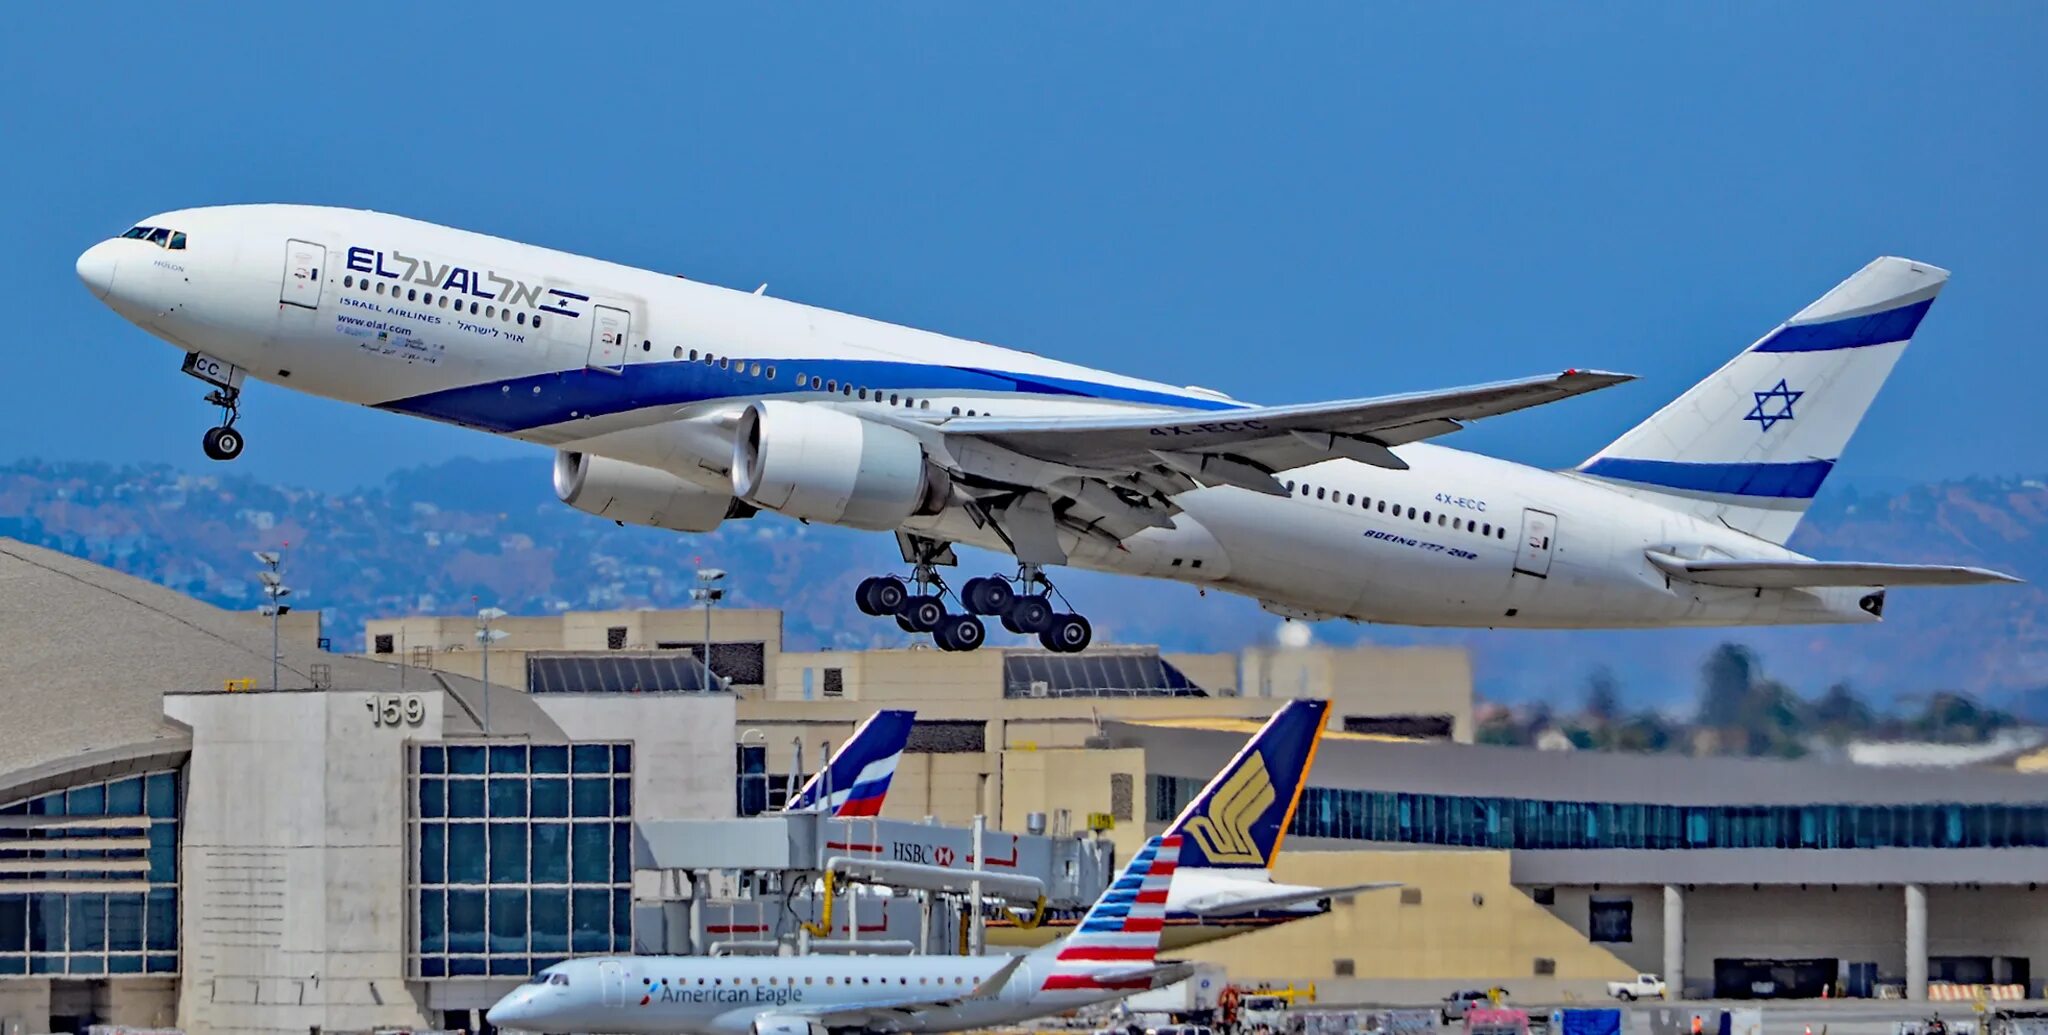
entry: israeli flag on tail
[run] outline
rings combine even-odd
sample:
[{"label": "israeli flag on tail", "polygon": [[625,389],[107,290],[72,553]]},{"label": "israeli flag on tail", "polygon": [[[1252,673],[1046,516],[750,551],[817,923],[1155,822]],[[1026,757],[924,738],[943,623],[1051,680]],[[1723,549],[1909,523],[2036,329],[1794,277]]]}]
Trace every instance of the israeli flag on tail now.
[{"label": "israeli flag on tail", "polygon": [[792,798],[783,811],[792,813],[830,811],[837,819],[878,816],[914,723],[914,710],[880,710],[863,722],[838,752]]},{"label": "israeli flag on tail", "polygon": [[1299,800],[1324,729],[1329,701],[1302,699],[1287,702],[1202,790],[1185,806],[1166,833],[1183,836],[1180,865],[1191,868],[1267,870],[1278,852],[1288,824]]},{"label": "israeli flag on tail", "polygon": [[1789,538],[1950,274],[1944,269],[1903,258],[1879,257],[1577,468],[1622,490],[1782,545]]}]

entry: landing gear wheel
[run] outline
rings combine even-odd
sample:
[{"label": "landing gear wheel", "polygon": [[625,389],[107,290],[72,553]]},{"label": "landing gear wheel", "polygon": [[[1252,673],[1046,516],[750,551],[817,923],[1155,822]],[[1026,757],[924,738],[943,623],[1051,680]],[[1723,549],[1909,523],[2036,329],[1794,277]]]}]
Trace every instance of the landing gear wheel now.
[{"label": "landing gear wheel", "polygon": [[986,639],[985,625],[976,616],[968,614],[947,615],[940,621],[933,633],[935,643],[943,650],[960,652],[976,650]]},{"label": "landing gear wheel", "polygon": [[218,426],[208,430],[203,439],[203,448],[206,456],[210,459],[218,461],[231,461],[240,455],[244,446],[244,440],[240,432],[229,426]]},{"label": "landing gear wheel", "polygon": [[1004,626],[1012,632],[1028,635],[1043,634],[1053,625],[1056,613],[1047,598],[1041,595],[1016,596],[1004,616]]},{"label": "landing gear wheel", "polygon": [[968,611],[980,615],[1002,615],[1007,611],[1016,594],[1008,582],[1000,578],[987,577],[968,580],[960,596]]},{"label": "landing gear wheel", "polygon": [[914,626],[909,619],[900,614],[893,616],[894,620],[901,630],[907,633],[916,633],[921,631]]},{"label": "landing gear wheel", "polygon": [[875,608],[871,601],[871,594],[874,584],[880,580],[876,577],[867,577],[860,582],[855,593],[855,601],[858,609],[864,614],[871,616],[878,616],[885,613]]},{"label": "landing gear wheel", "polygon": [[937,596],[915,596],[905,600],[898,612],[898,617],[909,626],[911,631],[926,632],[935,630],[948,615],[943,604]]},{"label": "landing gear wheel", "polygon": [[893,576],[882,576],[873,580],[873,584],[869,590],[869,603],[874,609],[871,613],[878,615],[896,614],[900,611],[909,595],[906,587],[902,580]]},{"label": "landing gear wheel", "polygon": [[1077,614],[1059,614],[1054,617],[1050,626],[1039,634],[1040,641],[1047,650],[1063,653],[1077,653],[1085,649],[1092,640],[1092,627],[1085,617]]}]

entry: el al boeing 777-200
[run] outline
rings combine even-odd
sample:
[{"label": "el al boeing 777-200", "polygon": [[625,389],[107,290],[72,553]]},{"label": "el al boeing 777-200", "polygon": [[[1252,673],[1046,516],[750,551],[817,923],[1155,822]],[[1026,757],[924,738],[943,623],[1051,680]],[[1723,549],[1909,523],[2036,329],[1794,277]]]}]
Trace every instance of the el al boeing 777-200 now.
[{"label": "el al boeing 777-200", "polygon": [[[245,377],[555,448],[555,492],[569,505],[620,522],[698,533],[759,512],[898,535],[911,576],[865,579],[853,603],[955,651],[980,645],[986,615],[1059,651],[1085,648],[1092,626],[1053,590],[1046,569],[1061,565],[1175,580],[1250,596],[1280,616],[1441,626],[1583,628],[1870,622],[1882,617],[1885,587],[2013,581],[1983,568],[1813,560],[1784,546],[1949,274],[1907,258],[1878,258],[1757,341],[1713,374],[1574,469],[1546,471],[1433,444],[1467,423],[1622,383],[1626,375],[1580,370],[1445,390],[1308,404],[1256,406],[1213,391],[1150,381],[391,215],[316,206],[250,205],[187,209],[151,217],[78,257],[78,275],[108,307],[179,349],[225,417],[203,440],[209,456],[229,460],[244,448],[236,420]],[[957,542],[1010,554],[1018,566],[951,587],[938,575]]]}]

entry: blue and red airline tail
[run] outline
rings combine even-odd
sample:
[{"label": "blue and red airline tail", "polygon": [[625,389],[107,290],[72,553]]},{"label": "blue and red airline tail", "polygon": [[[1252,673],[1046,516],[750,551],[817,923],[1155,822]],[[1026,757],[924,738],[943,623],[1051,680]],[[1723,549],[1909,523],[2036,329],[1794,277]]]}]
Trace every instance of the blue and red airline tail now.
[{"label": "blue and red airline tail", "polygon": [[1180,865],[1191,868],[1267,869],[1271,866],[1301,795],[1321,737],[1329,707],[1328,700],[1299,699],[1287,702],[1189,803],[1165,832],[1185,838],[1179,857]]},{"label": "blue and red airline tail", "polygon": [[837,818],[873,817],[879,814],[913,725],[914,710],[882,710],[867,718],[821,771],[813,775],[785,807],[785,812],[830,812]]},{"label": "blue and red airline tail", "polygon": [[1179,835],[1163,835],[1150,839],[1126,866],[1117,879],[1091,907],[1072,934],[1044,950],[1053,956],[1041,989],[1049,991],[1140,990],[1150,987],[1152,975],[1145,972],[1154,967],[1163,931],[1168,893],[1183,841]]}]

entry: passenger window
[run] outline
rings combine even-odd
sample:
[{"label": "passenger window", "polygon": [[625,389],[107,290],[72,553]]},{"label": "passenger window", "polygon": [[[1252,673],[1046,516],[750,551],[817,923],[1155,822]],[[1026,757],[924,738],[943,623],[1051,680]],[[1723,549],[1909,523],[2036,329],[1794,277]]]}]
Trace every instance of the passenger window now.
[{"label": "passenger window", "polygon": [[147,240],[152,243],[162,246],[168,243],[170,232],[167,228],[155,228],[150,231]]},{"label": "passenger window", "polygon": [[749,365],[749,375],[755,377],[760,377],[762,373],[762,366],[757,362]]},{"label": "passenger window", "polygon": [[1357,498],[1355,494],[1346,494],[1346,506],[1356,506]]},{"label": "passenger window", "polygon": [[170,242],[168,246],[170,250],[185,250],[187,239],[185,232],[174,232],[171,237]]},{"label": "passenger window", "polygon": [[[438,298],[437,303],[440,308],[447,308],[449,305],[449,296],[443,295]],[[538,319],[536,316],[536,327],[538,324]]]},{"label": "passenger window", "polygon": [[1284,483],[1287,491],[1291,494],[1295,489],[1296,482],[1290,479]]},{"label": "passenger window", "polygon": [[1431,512],[1425,510],[1422,514],[1422,522],[1426,524],[1431,522],[1432,517]]},{"label": "passenger window", "polygon": [[1492,532],[1492,526],[1488,523],[1483,523],[1481,533],[1484,536],[1491,536]]},{"label": "passenger window", "polygon": [[475,302],[471,302],[469,305],[468,310],[471,315],[477,315],[480,310],[479,303]]},{"label": "passenger window", "polygon": [[1378,512],[1383,513],[1387,512],[1387,506],[1386,501],[1383,499],[1378,502],[1377,507]]},{"label": "passenger window", "polygon": [[1412,520],[1416,518],[1416,508],[1411,506],[1406,509],[1406,515],[1407,519]]},{"label": "passenger window", "polygon": [[928,410],[930,409],[930,404],[929,400],[924,400],[920,402],[920,408]]},{"label": "passenger window", "polygon": [[1448,521],[1448,515],[1440,513],[1437,516],[1437,524],[1441,527],[1447,527]]},{"label": "passenger window", "polygon": [[1326,498],[1326,491],[1324,487],[1319,486],[1316,490],[1316,498],[1321,500]]},{"label": "passenger window", "polygon": [[380,281],[375,285],[375,293],[381,296],[381,295],[385,294],[386,286],[384,282]]},{"label": "passenger window", "polygon": [[766,375],[769,380],[776,380],[776,369],[772,364],[766,368]]},{"label": "passenger window", "polygon": [[1503,526],[1496,529],[1496,539],[1505,539],[1505,527]]},{"label": "passenger window", "polygon": [[484,311],[484,316],[487,318],[495,318],[496,312],[496,307],[493,305],[486,305]]},{"label": "passenger window", "polygon": [[859,399],[865,401],[868,396],[867,388],[863,387],[859,389],[858,395]]},{"label": "passenger window", "polygon": [[1463,531],[1463,525],[1462,518],[1454,518],[1452,524],[1453,530]]},{"label": "passenger window", "polygon": [[1305,497],[1309,494],[1310,488],[1306,483],[1302,483],[1300,490],[1301,495]]},{"label": "passenger window", "polygon": [[[516,323],[523,326],[526,322],[526,314],[522,311],[516,315]],[[648,351],[651,347],[650,342],[643,341],[643,351]]]},{"label": "passenger window", "polygon": [[952,415],[957,416],[961,415],[961,408],[957,407],[952,407],[951,411]]},{"label": "passenger window", "polygon": [[344,288],[354,288],[354,281],[352,275],[349,276],[345,276],[344,281]]},{"label": "passenger window", "polygon": [[408,289],[406,293],[406,298],[408,302],[417,301],[417,293],[416,289]]},{"label": "passenger window", "polygon": [[530,324],[534,329],[539,329],[541,325],[542,319],[537,313],[532,319]]}]

